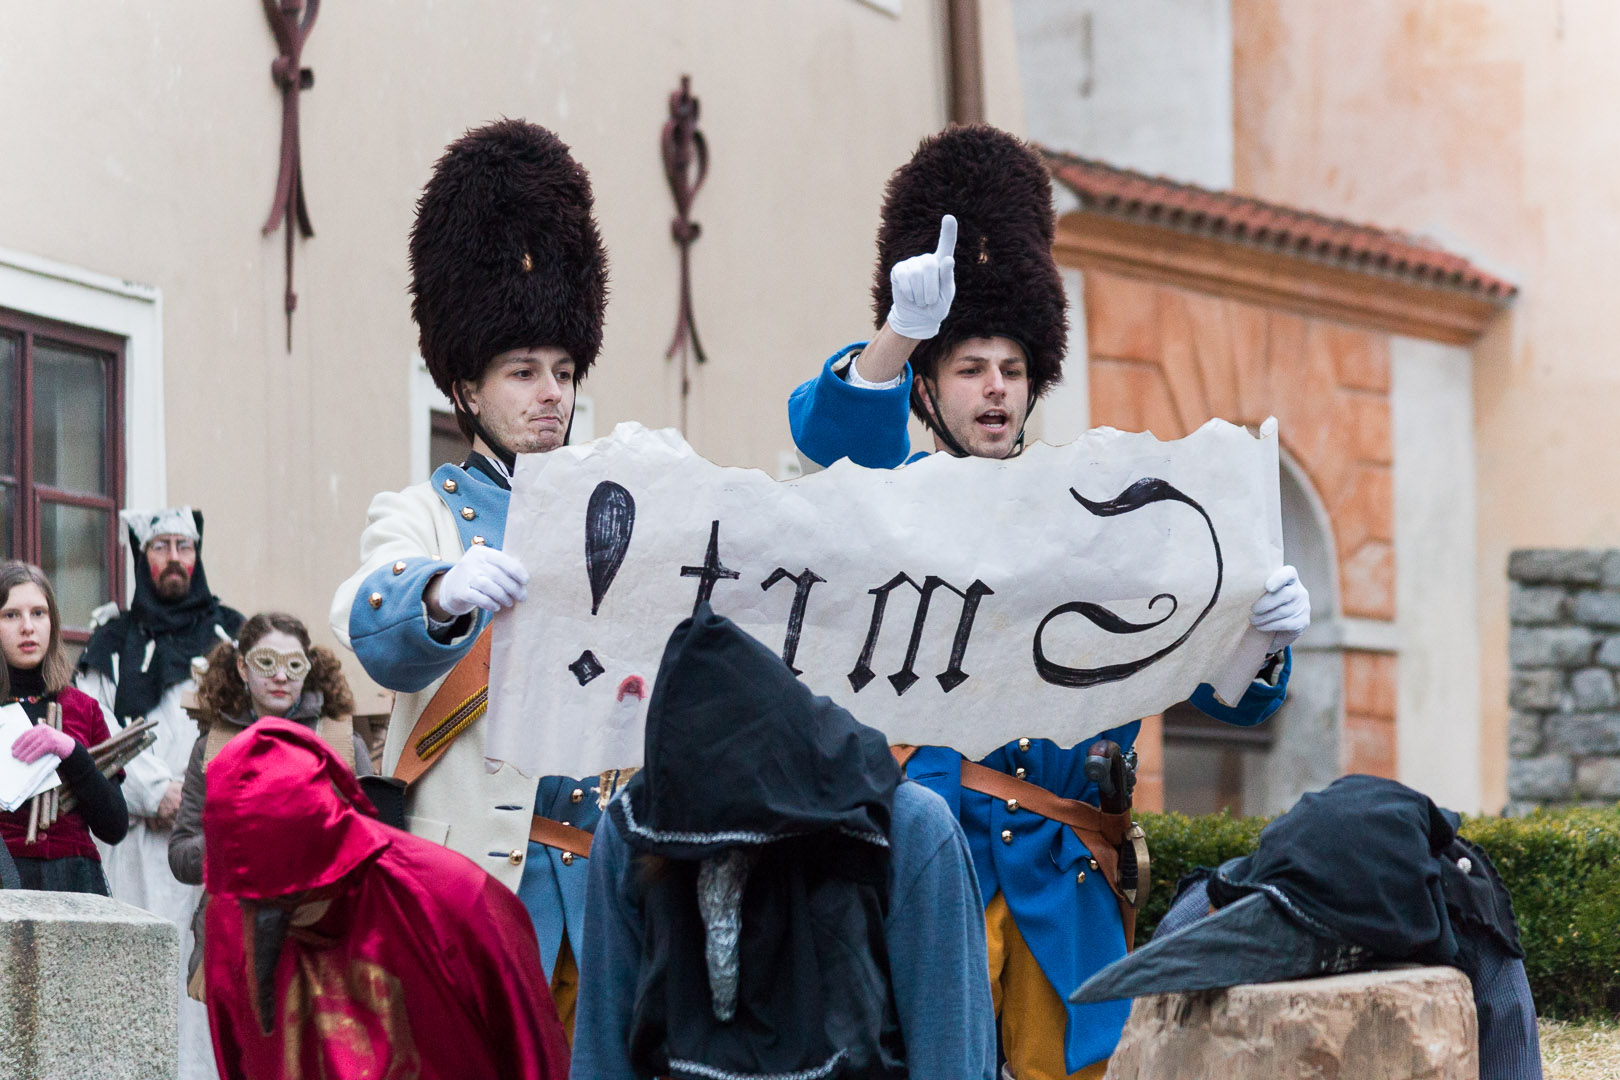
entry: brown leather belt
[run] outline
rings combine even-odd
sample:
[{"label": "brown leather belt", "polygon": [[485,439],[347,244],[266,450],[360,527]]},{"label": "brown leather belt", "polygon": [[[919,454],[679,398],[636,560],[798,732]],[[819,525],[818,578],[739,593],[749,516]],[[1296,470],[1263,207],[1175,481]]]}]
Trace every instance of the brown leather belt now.
[{"label": "brown leather belt", "polygon": [[531,820],[529,835],[530,840],[582,858],[589,858],[593,837],[593,833],[535,814]]},{"label": "brown leather belt", "polygon": [[[1132,819],[1130,812],[1111,815],[1084,801],[1063,798],[1039,786],[991,768],[963,759],[961,765],[961,787],[1004,801],[1009,812],[1027,811],[1071,827],[1090,852],[1098,870],[1116,897],[1121,913],[1127,947],[1133,946],[1136,913],[1147,897],[1150,866],[1144,831]],[[1127,841],[1133,845],[1137,859],[1139,887],[1127,894],[1119,884],[1119,850]],[[915,747],[899,746],[890,748],[902,769],[915,751]]]}]

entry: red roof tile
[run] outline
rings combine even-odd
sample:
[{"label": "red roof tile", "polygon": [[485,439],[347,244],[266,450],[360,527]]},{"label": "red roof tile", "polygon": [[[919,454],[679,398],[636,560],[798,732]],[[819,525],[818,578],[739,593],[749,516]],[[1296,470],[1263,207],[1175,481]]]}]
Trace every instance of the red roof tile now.
[{"label": "red roof tile", "polygon": [[1231,241],[1241,242],[1366,273],[1389,275],[1418,284],[1467,292],[1502,304],[1516,295],[1517,286],[1484,272],[1463,257],[1447,251],[1428,240],[1395,231],[1360,225],[1254,199],[1155,177],[1060,152],[1041,149],[1053,178],[1075,194],[1087,211]]}]

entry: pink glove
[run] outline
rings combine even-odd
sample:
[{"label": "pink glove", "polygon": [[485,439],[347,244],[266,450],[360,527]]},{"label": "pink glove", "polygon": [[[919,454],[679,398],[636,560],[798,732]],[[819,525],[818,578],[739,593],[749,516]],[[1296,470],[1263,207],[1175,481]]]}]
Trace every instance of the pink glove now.
[{"label": "pink glove", "polygon": [[54,754],[64,760],[71,755],[77,744],[73,738],[65,733],[43,725],[37,725],[17,739],[12,748],[12,756],[25,763],[33,763],[46,754]]}]

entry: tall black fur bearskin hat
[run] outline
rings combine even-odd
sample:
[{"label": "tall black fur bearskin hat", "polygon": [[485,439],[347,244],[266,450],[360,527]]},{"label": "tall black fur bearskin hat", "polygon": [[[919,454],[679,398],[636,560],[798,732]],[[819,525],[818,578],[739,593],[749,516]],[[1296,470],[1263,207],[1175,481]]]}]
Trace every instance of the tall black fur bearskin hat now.
[{"label": "tall black fur bearskin hat", "polygon": [[467,132],[445,150],[422,193],[409,242],[413,303],[421,353],[439,389],[452,399],[455,380],[478,380],[493,357],[512,348],[553,346],[565,349],[576,363],[576,378],[583,378],[600,351],[607,290],[607,257],[593,214],[593,199],[588,175],[553,132],[521,120],[504,119]]},{"label": "tall black fur bearskin hat", "polygon": [[[873,291],[876,326],[882,328],[893,301],[889,274],[895,263],[936,248],[942,215],[953,214],[959,223],[955,259],[956,299],[937,336],[918,345],[911,362],[917,375],[931,376],[940,358],[956,343],[972,337],[1003,336],[1019,342],[1028,354],[1032,403],[1060,380],[1067,343],[1066,299],[1052,253],[1055,225],[1049,174],[1033,149],[1009,133],[984,124],[953,126],[923,141],[909,162],[890,176],[883,206]],[[913,395],[913,409],[926,419]]]}]

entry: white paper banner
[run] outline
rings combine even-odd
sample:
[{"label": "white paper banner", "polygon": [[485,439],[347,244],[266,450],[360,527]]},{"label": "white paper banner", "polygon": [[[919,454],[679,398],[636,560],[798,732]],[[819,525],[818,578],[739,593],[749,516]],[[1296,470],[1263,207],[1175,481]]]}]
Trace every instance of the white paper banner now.
[{"label": "white paper banner", "polygon": [[1205,681],[1228,703],[1238,700],[1263,661],[1269,637],[1249,629],[1249,609],[1282,557],[1275,421],[1268,420],[1258,435],[1216,419],[1181,441],[1100,428],[1061,448],[1037,444],[1012,461],[933,456],[899,470],[870,470],[848,463],[783,484],[756,470],[719,467],[696,454],[676,433],[622,423],[609,438],[519,459],[503,545],[532,572],[526,600],[495,619],[486,755],[530,773],[581,776],[641,763],[646,704],[667,637],[700,597],[777,651],[807,682],[898,743],[949,745],[975,758],[1016,737],[1047,737],[1065,745],[1184,700]]}]

